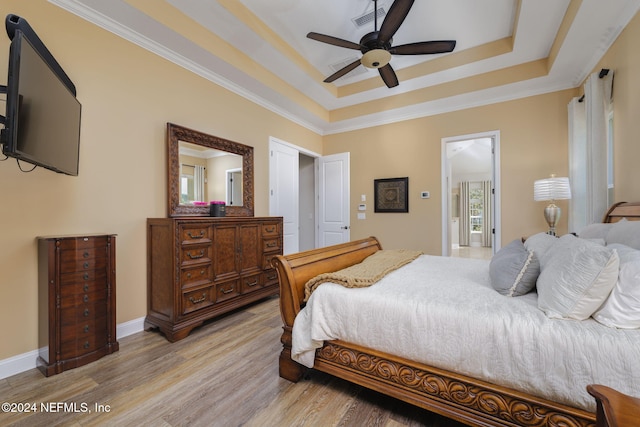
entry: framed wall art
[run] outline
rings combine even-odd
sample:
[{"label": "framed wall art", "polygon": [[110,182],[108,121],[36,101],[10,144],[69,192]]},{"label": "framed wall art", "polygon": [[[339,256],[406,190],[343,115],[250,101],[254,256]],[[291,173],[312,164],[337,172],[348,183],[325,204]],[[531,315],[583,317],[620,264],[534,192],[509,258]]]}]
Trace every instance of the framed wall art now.
[{"label": "framed wall art", "polygon": [[408,177],[400,178],[374,179],[374,212],[379,213],[408,213]]}]

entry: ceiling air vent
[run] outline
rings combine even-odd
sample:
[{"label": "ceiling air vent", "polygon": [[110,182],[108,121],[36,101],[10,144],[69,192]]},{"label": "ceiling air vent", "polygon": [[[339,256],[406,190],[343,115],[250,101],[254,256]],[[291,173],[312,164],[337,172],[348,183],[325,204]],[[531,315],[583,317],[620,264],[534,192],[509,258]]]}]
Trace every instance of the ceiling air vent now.
[{"label": "ceiling air vent", "polygon": [[[361,16],[352,19],[352,22],[359,28],[368,24],[374,21],[374,11],[373,11]],[[376,11],[378,19],[382,18],[387,14],[383,7],[379,7]]]}]

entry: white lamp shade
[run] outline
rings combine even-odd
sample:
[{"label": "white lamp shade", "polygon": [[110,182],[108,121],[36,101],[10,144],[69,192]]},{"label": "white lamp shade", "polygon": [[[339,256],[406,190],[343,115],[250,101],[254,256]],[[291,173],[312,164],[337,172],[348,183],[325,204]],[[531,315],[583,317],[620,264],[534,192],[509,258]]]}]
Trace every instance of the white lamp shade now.
[{"label": "white lamp shade", "polygon": [[552,177],[534,181],[534,201],[543,201],[556,200],[571,199],[571,191],[568,177]]}]

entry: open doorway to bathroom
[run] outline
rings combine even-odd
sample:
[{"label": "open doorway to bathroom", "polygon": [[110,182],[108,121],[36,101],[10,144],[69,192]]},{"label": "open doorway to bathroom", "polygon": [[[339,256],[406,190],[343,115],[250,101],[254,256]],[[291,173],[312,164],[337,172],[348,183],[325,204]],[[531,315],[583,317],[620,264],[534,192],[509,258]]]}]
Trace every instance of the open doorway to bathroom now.
[{"label": "open doorway to bathroom", "polygon": [[499,249],[499,166],[499,131],[448,138],[442,140],[443,234],[442,238],[443,242],[442,252],[444,256],[455,256],[488,259]]}]

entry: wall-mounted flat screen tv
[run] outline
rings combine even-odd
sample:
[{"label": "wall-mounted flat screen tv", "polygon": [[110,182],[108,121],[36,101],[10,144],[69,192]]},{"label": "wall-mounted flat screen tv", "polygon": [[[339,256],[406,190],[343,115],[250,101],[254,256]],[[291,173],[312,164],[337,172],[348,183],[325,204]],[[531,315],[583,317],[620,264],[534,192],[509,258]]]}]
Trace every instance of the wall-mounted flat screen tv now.
[{"label": "wall-mounted flat screen tv", "polygon": [[2,132],[2,150],[4,154],[57,172],[74,176],[78,176],[81,106],[76,97],[76,90],[74,85],[44,44],[25,20],[15,15],[8,15],[6,19],[7,32],[11,40],[8,71],[5,128]]}]

